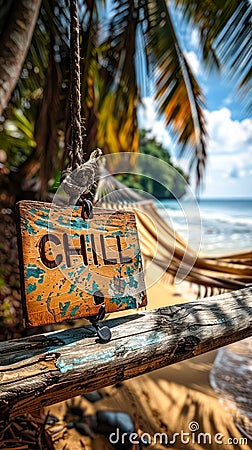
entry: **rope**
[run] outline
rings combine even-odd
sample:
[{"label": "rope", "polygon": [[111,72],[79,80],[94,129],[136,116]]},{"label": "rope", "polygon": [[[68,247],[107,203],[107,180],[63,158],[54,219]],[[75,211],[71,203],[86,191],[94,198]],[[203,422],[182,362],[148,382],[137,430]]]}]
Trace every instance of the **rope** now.
[{"label": "rope", "polygon": [[94,193],[92,190],[95,184],[98,167],[98,160],[102,153],[100,149],[97,149],[92,152],[88,161],[84,163],[83,152],[83,137],[82,132],[83,130],[81,114],[81,82],[80,59],[79,29],[78,8],[78,0],[70,0],[70,13],[71,17],[70,30],[70,59],[71,63],[70,72],[71,120],[71,145],[68,149],[68,153],[69,159],[67,167],[62,172],[61,180],[63,190],[69,195],[69,204],[81,204],[85,203],[87,199],[93,199]]},{"label": "rope", "polygon": [[78,0],[70,0],[70,14],[71,18],[70,31],[70,41],[71,75],[70,84],[71,106],[71,147],[69,153],[69,165],[72,171],[79,167],[83,161],[83,152],[82,148],[83,144],[82,133],[81,106],[81,87],[80,58],[79,31],[78,6]]}]

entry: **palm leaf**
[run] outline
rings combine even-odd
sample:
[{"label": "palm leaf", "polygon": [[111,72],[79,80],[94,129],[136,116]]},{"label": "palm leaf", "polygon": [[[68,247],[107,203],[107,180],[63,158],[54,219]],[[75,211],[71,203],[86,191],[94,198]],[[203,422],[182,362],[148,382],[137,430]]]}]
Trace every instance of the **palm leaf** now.
[{"label": "palm leaf", "polygon": [[100,144],[105,146],[106,151],[130,151],[134,152],[138,151],[138,137],[137,106],[139,102],[138,90],[137,86],[135,61],[137,34],[137,29],[139,22],[139,7],[137,3],[132,0],[125,0],[121,1],[115,1],[113,14],[108,31],[106,40],[103,44],[103,68],[101,72],[101,86],[99,108],[99,128],[98,135]]},{"label": "palm leaf", "polygon": [[[8,12],[8,18],[4,27],[3,28],[1,36],[0,59],[0,113],[1,115],[8,103],[19,78],[29,47],[40,8],[41,0],[35,0],[32,2],[12,2],[11,8]],[[23,25],[25,22],[25,28]]]},{"label": "palm leaf", "polygon": [[219,1],[204,0],[200,1],[194,0],[187,2],[183,0],[174,1],[184,14],[187,20],[191,22],[200,32],[201,45],[203,58],[211,66],[215,65],[219,68],[225,68],[227,73],[236,83],[237,88],[245,95],[245,105],[250,109],[252,105],[251,102],[251,96],[248,95],[251,90],[251,71],[252,49],[252,6],[251,1],[247,0]]},{"label": "palm leaf", "polygon": [[203,174],[206,161],[206,125],[203,112],[204,100],[200,88],[182,51],[173,26],[169,10],[164,0],[157,0],[148,4],[148,28],[146,32],[146,52],[151,63],[155,69],[155,80],[156,92],[155,96],[158,106],[158,112],[164,115],[166,124],[170,126],[173,133],[177,138],[181,148],[180,154],[185,154],[186,146],[190,146],[193,150],[190,154],[190,168],[196,165],[196,183],[199,184]]}]

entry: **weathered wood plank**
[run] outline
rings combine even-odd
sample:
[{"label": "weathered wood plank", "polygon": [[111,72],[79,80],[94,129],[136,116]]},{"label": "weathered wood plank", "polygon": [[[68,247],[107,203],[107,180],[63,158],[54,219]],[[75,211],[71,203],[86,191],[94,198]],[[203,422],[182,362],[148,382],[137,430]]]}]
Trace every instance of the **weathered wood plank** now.
[{"label": "weathered wood plank", "polygon": [[130,378],[220,347],[252,335],[252,287],[242,290],[194,302],[143,312],[106,321],[112,329],[112,340],[105,344],[98,343],[94,328],[90,326],[59,331],[52,333],[33,336],[0,344],[0,414],[14,416],[50,404]]},{"label": "weathered wood plank", "polygon": [[17,204],[19,220],[19,247],[22,296],[24,303],[24,314],[26,326],[37,326],[50,323],[57,323],[69,319],[74,319],[96,315],[100,309],[101,303],[105,304],[106,312],[112,312],[120,310],[145,306],[147,302],[139,244],[134,213],[130,212],[106,210],[99,208],[93,208],[93,219],[86,219],[83,208],[76,206],[58,206],[53,204],[30,201],[22,201]]}]

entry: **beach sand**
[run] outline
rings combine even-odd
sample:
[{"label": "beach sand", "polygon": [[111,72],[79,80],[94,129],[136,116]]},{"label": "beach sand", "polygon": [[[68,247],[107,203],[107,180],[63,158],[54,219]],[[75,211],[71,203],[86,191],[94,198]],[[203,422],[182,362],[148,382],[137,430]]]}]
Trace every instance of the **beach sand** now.
[{"label": "beach sand", "polygon": [[[140,433],[147,433],[153,437],[157,433],[164,433],[161,444],[157,435],[148,449],[163,449],[167,448],[196,450],[201,449],[218,450],[222,448],[247,450],[251,448],[249,444],[239,443],[244,437],[236,427],[229,412],[224,409],[209,382],[209,374],[216,355],[216,351],[210,352],[176,364],[124,382],[116,386],[104,388],[100,391],[102,398],[95,403],[91,403],[81,396],[70,401],[48,407],[47,410],[61,419],[51,431],[63,424],[63,428],[55,437],[55,449],[60,450],[67,448],[74,450],[84,448],[88,450],[111,450],[115,448],[103,434],[96,434],[94,439],[81,435],[74,429],[66,429],[66,423],[72,420],[68,406],[72,404],[81,406],[84,411],[85,415],[94,415],[97,411],[106,410],[123,411],[129,413],[134,420],[136,431]],[[148,309],[156,308],[192,300],[192,291],[187,291],[167,283],[167,278],[164,283],[160,281],[148,289]],[[190,433],[190,427],[196,427],[199,432],[184,436],[184,440],[189,439],[188,443],[181,441],[181,432]],[[171,444],[174,433],[178,433],[175,443]],[[210,435],[201,436],[198,442],[199,433],[210,433]],[[232,445],[228,439],[236,439]],[[224,440],[221,446],[219,439]]]}]

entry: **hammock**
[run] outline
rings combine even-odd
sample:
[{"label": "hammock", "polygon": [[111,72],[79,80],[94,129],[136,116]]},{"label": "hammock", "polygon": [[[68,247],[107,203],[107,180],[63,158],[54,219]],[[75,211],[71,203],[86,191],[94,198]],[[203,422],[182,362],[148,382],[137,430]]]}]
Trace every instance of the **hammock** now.
[{"label": "hammock", "polygon": [[136,216],[141,248],[145,269],[151,264],[162,273],[168,277],[163,276],[162,281],[170,283],[179,278],[188,282],[197,287],[197,296],[207,296],[231,290],[240,289],[252,284],[252,250],[245,252],[215,257],[200,256],[193,248],[189,247],[187,243],[160,215],[153,200],[144,197],[134,190],[125,186],[101,166],[99,179],[94,203],[104,208],[133,210]]}]

